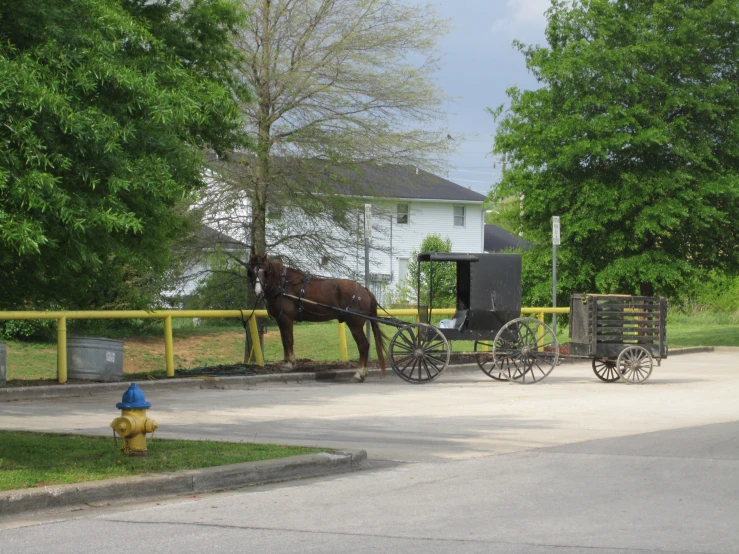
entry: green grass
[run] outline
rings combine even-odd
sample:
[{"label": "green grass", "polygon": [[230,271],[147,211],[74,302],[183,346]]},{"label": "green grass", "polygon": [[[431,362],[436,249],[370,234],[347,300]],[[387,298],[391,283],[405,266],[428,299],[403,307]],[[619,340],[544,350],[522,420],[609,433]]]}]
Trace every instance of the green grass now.
[{"label": "green grass", "polygon": [[149,439],[147,458],[128,457],[119,451],[111,438],[71,435],[0,431],[0,490],[5,490],[89,481],[159,472],[168,472],[285,457],[327,451],[325,449],[259,444]]},{"label": "green grass", "polygon": [[719,313],[711,313],[705,312],[689,315],[678,312],[669,313],[667,327],[668,343],[671,347],[704,346],[726,346],[739,347],[739,314]]},{"label": "green grass", "polygon": [[57,354],[56,341],[31,342],[11,340],[4,340],[7,344],[7,378],[32,380],[43,379],[52,379],[56,377]]},{"label": "green grass", "polygon": [[739,324],[704,324],[700,325],[692,324],[675,323],[668,326],[668,344],[672,347],[703,346],[726,346],[739,347]]}]

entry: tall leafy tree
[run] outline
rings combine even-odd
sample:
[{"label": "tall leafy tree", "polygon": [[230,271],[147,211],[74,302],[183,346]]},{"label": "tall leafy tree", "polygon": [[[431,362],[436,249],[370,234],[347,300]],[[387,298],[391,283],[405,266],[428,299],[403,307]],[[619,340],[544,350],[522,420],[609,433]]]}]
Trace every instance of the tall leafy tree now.
[{"label": "tall leafy tree", "polygon": [[[431,300],[435,308],[443,308],[454,307],[456,302],[456,262],[417,262],[418,252],[452,252],[452,240],[448,237],[443,237],[438,234],[429,234],[423,238],[419,251],[413,251],[410,255],[405,282],[399,284],[393,295],[398,302],[412,302],[427,306]],[[419,273],[420,271],[420,298],[418,297]],[[433,297],[429,294],[433,289]]]},{"label": "tall leafy tree", "polygon": [[526,257],[525,274],[529,302],[543,302],[550,296],[551,216],[562,215],[562,236],[558,273],[563,292],[592,291],[651,294],[676,292],[690,276],[708,269],[739,270],[739,25],[739,3],[731,0],[576,0],[572,2],[554,1],[548,13],[547,46],[517,45],[541,87],[535,90],[509,89],[510,109],[493,111],[501,119],[495,138],[495,151],[506,154],[511,164],[501,184],[493,194],[498,200],[508,197],[522,198],[521,223],[527,238],[540,244]]},{"label": "tall leafy tree", "polygon": [[56,303],[61,306],[146,305],[169,263],[169,243],[183,225],[179,203],[202,185],[203,148],[225,151],[240,143],[242,128],[237,104],[245,92],[232,76],[240,57],[229,41],[244,17],[228,0],[193,0],[185,5],[169,0],[10,0],[0,0],[0,269],[4,286],[0,288],[0,307]]},{"label": "tall leafy tree", "polygon": [[[214,205],[240,205],[248,197],[251,213],[235,215],[250,235],[247,240],[255,251],[274,251],[279,247],[311,253],[317,259],[335,254],[334,249],[347,242],[331,238],[329,230],[338,226],[349,232],[356,228],[356,217],[344,217],[349,210],[326,183],[340,181],[344,171],[355,171],[364,163],[393,163],[430,166],[451,145],[446,133],[434,128],[444,116],[441,108],[444,96],[431,79],[439,60],[436,41],[448,28],[431,7],[395,0],[239,0],[250,18],[235,43],[245,55],[247,68],[242,77],[254,91],[255,101],[244,107],[247,124],[256,145],[252,156],[242,159],[238,167],[218,168],[226,186],[218,188]],[[267,236],[268,208],[299,204],[305,216],[298,225],[275,230],[276,236]],[[216,221],[225,210],[218,210],[210,219]]]}]

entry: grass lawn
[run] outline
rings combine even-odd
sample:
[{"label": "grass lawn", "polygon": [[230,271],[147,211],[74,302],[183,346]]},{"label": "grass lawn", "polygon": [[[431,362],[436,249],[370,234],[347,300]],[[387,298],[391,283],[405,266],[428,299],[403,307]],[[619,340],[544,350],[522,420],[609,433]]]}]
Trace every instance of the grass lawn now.
[{"label": "grass lawn", "polygon": [[111,438],[71,435],[0,431],[0,491],[5,490],[89,481],[159,472],[168,472],[285,457],[326,451],[326,449],[259,444],[150,439],[148,446],[148,456],[144,458],[129,457],[120,452]]},{"label": "grass lawn", "polygon": [[670,317],[667,328],[669,345],[673,347],[682,346],[726,346],[739,347],[739,319],[736,315],[724,314],[715,315],[711,314],[700,314],[692,317],[680,314],[675,314]]},{"label": "grass lawn", "polygon": [[[173,330],[176,368],[192,369],[197,367],[236,364],[244,360],[244,332],[242,327],[193,327],[181,322],[181,326]],[[704,315],[691,317],[676,313],[670,315],[668,326],[668,342],[671,347],[694,346],[739,346],[739,322],[736,317]],[[56,379],[56,345],[54,341],[34,342],[7,341],[7,379],[14,380]],[[147,334],[125,337],[124,373],[155,373],[162,376],[165,369],[163,329],[152,328]],[[338,325],[334,322],[320,324],[297,324],[295,328],[295,358],[319,361],[339,361]],[[282,360],[283,355],[279,331],[271,325],[265,335],[265,360],[270,363]],[[351,335],[347,330],[347,342],[350,360],[357,361],[358,353]],[[469,352],[473,350],[473,342],[454,342],[453,352]],[[568,340],[566,327],[558,325],[560,343]],[[389,339],[396,332],[394,327],[382,326]],[[371,358],[375,358],[373,346]]]}]

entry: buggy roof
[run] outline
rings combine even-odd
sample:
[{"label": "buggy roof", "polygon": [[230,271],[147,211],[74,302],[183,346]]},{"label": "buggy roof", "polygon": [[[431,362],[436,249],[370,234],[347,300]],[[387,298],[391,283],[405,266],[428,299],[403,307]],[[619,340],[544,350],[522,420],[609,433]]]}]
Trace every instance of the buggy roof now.
[{"label": "buggy roof", "polygon": [[475,254],[442,252],[438,253],[429,253],[419,253],[417,256],[417,261],[422,262],[426,261],[435,262],[467,262],[467,263],[479,261],[479,256]]}]

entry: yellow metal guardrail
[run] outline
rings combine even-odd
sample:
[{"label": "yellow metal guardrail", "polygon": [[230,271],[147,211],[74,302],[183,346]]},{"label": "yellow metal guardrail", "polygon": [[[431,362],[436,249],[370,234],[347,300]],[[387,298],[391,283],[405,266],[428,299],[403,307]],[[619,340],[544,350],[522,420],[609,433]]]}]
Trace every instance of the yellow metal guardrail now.
[{"label": "yellow metal guardrail", "polygon": [[[176,318],[182,319],[197,318],[234,318],[247,321],[253,345],[256,364],[261,367],[265,366],[255,317],[268,317],[267,310],[160,310],[154,311],[132,310],[114,311],[14,311],[0,312],[0,320],[47,320],[52,319],[57,321],[57,374],[59,383],[65,383],[67,379],[67,320],[74,319],[162,319],[164,323],[166,374],[170,377],[174,377],[174,350],[172,334],[172,320]],[[569,308],[522,308],[522,314],[535,314],[538,319],[543,321],[544,315],[553,313],[562,314],[569,313]],[[344,323],[338,323],[341,361],[349,361]],[[417,308],[383,310],[379,316],[414,316],[418,320]],[[452,308],[433,309],[431,315],[454,315],[456,310]]]}]

